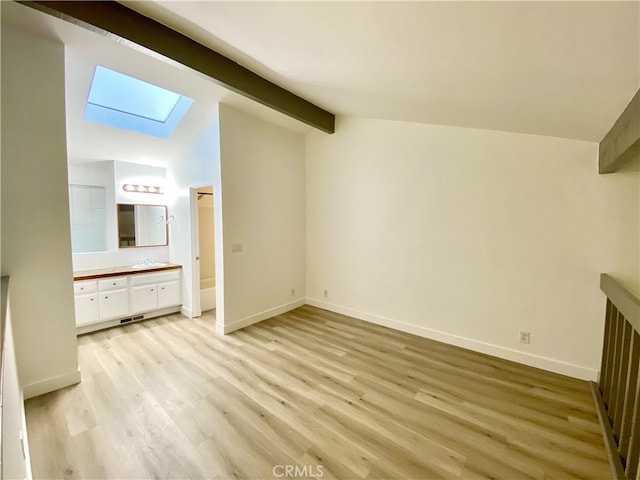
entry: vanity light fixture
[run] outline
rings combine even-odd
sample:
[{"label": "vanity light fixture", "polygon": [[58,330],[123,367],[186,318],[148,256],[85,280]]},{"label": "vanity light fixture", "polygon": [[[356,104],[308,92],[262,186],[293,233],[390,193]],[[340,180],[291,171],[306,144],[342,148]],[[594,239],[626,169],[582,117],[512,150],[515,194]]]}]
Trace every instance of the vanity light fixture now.
[{"label": "vanity light fixture", "polygon": [[123,184],[123,190],[127,192],[149,193],[158,194],[164,194],[164,188],[160,187],[152,186],[139,185],[129,184]]}]

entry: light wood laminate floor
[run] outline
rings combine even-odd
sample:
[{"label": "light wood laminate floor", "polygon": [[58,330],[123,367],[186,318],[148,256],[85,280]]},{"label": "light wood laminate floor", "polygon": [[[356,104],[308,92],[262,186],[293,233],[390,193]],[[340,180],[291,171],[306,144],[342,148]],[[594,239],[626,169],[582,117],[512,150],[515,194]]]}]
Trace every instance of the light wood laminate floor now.
[{"label": "light wood laminate floor", "polygon": [[78,344],[83,383],[26,401],[27,422],[34,478],[247,478],[256,479],[277,478],[286,472],[320,478],[363,479],[499,478],[610,479],[605,450],[587,383],[468,351],[306,306],[226,336],[216,335],[212,316],[191,320],[175,315],[81,336]]}]

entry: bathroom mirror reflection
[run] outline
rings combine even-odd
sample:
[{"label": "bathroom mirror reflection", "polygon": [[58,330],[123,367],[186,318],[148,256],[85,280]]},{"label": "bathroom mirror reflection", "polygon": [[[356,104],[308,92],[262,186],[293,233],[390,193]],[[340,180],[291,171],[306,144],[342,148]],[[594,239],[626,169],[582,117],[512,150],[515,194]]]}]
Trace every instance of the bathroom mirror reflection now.
[{"label": "bathroom mirror reflection", "polygon": [[155,205],[123,204],[117,204],[119,243],[119,248],[158,246],[162,246],[167,245],[167,206]]},{"label": "bathroom mirror reflection", "polygon": [[82,185],[69,185],[70,218],[72,249],[72,253],[107,251],[106,197],[105,188],[100,186]]}]

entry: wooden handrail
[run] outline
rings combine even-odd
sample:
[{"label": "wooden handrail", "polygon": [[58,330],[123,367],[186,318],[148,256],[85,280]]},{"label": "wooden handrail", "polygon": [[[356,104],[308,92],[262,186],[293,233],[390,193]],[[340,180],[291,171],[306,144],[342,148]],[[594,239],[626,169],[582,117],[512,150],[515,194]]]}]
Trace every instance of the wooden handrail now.
[{"label": "wooden handrail", "polygon": [[619,312],[623,315],[635,330],[636,332],[640,332],[640,300],[633,295],[608,274],[602,273],[600,276],[600,288],[616,307]]}]

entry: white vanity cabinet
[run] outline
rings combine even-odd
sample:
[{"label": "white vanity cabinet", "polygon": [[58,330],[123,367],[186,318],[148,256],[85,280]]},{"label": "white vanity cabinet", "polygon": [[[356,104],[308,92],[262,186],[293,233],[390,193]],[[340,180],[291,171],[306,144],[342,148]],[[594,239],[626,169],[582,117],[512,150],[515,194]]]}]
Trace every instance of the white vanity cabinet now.
[{"label": "white vanity cabinet", "polygon": [[101,321],[129,316],[129,301],[128,280],[126,276],[121,277],[113,277],[98,281],[99,301],[99,316]]},{"label": "white vanity cabinet", "polygon": [[136,275],[131,277],[131,305],[133,314],[142,313],[150,311],[163,309],[181,303],[180,274],[179,270],[163,272],[143,274]]},{"label": "white vanity cabinet", "polygon": [[181,303],[181,268],[174,268],[144,273],[124,272],[120,274],[110,273],[103,278],[83,280],[76,280],[74,284],[76,325],[79,333],[83,333],[124,323],[179,311]]},{"label": "white vanity cabinet", "polygon": [[87,280],[83,281],[78,281],[74,282],[76,325],[79,326],[94,323],[100,321],[98,293],[97,290],[97,280]]},{"label": "white vanity cabinet", "polygon": [[157,308],[157,284],[152,284],[150,285],[139,285],[131,287],[131,298],[132,314],[141,313],[153,310]]},{"label": "white vanity cabinet", "polygon": [[158,309],[161,309],[169,307],[173,305],[178,305],[182,303],[181,298],[181,286],[178,278],[177,280],[160,283],[158,285]]}]

